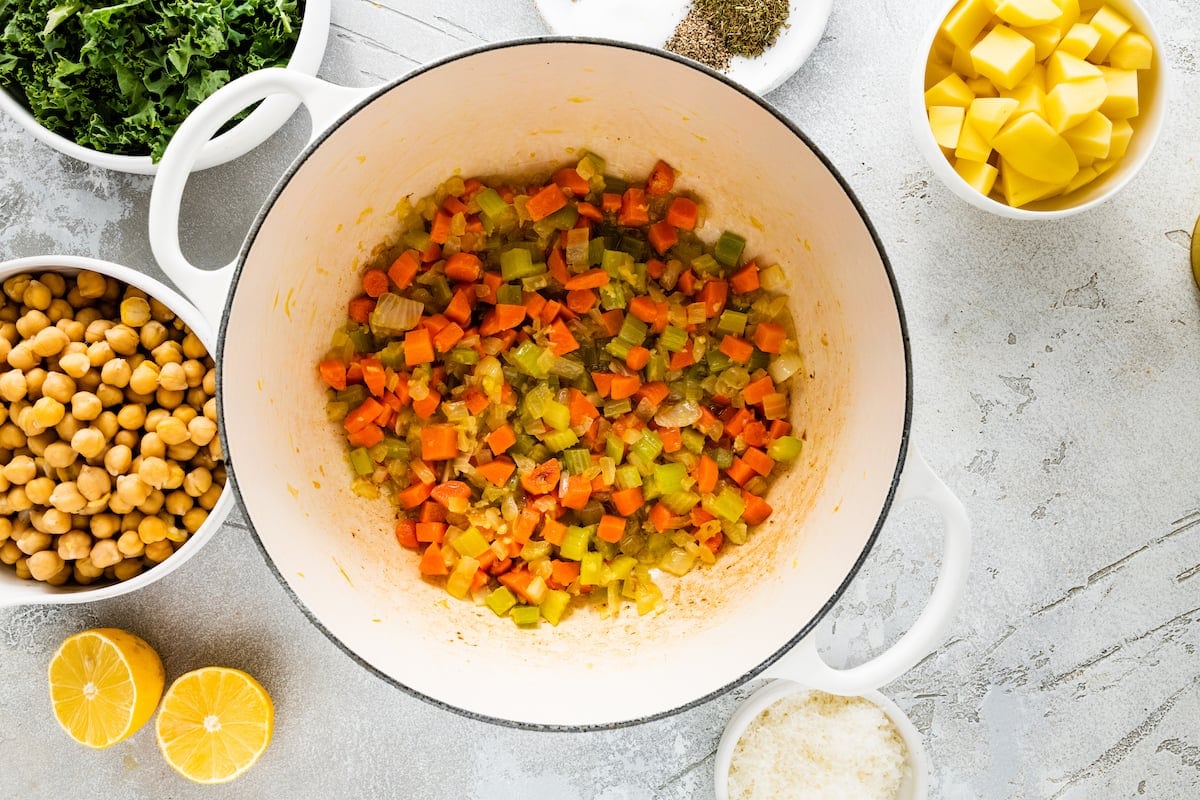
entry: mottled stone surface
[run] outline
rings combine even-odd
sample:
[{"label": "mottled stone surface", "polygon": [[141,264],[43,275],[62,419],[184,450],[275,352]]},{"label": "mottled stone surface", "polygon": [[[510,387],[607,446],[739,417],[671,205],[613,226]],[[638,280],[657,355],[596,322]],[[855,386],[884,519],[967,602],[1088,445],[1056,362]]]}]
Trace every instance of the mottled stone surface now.
[{"label": "mottled stone surface", "polygon": [[[1144,171],[1113,202],[1082,216],[1039,225],[998,219],[964,205],[939,184],[911,144],[904,100],[916,42],[940,4],[921,0],[838,0],[825,37],[807,66],[769,97],[821,146],[853,186],[878,228],[898,274],[912,338],[916,396],[914,435],[932,465],[964,499],[974,521],[976,549],[967,601],[944,646],[885,691],[907,710],[927,739],[937,798],[1196,798],[1200,792],[1200,485],[1200,299],[1185,263],[1189,232],[1199,210],[1200,24],[1194,0],[1145,0],[1165,39],[1174,79],[1164,137]],[[237,513],[207,547],[182,568],[136,595],[82,607],[0,609],[0,798],[375,797],[606,800],[711,797],[712,752],[725,721],[747,689],[661,723],[610,733],[547,735],[490,727],[431,707],[369,675],[311,626],[277,585]],[[234,785],[205,789],[185,784],[164,765],[149,729],[105,753],[77,748],[56,728],[46,701],[44,666],[61,637],[97,623],[136,629],[160,649],[170,676],[209,662],[236,665],[257,674],[274,694],[279,715],[275,741],[261,764]],[[145,234],[150,179],[104,172],[58,156],[0,117],[0,259],[59,251],[97,255],[156,273]],[[529,4],[470,0],[336,0],[324,77],[356,86],[375,84],[421,63],[486,41],[545,32]],[[895,512],[867,566],[819,633],[831,661],[851,664],[884,646],[909,625],[929,592],[940,550],[932,514],[922,508]],[[195,177],[185,205],[184,245],[200,262],[226,262],[275,177],[303,143],[308,123],[300,118],[248,158]]]}]

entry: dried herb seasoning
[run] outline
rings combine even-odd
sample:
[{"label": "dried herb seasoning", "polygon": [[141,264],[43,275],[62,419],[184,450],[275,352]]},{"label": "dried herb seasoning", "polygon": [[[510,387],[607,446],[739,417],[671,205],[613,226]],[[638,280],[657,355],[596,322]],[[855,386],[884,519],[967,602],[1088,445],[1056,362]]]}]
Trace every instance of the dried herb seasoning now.
[{"label": "dried herb seasoning", "polygon": [[699,62],[719,71],[723,71],[728,68],[731,56],[724,39],[705,18],[700,15],[693,6],[676,28],[672,36],[665,44],[665,48],[670,51]]},{"label": "dried herb seasoning", "polygon": [[700,62],[719,70],[726,70],[732,55],[755,57],[760,55],[775,42],[790,13],[790,0],[693,0],[688,12],[665,45],[666,49]]}]

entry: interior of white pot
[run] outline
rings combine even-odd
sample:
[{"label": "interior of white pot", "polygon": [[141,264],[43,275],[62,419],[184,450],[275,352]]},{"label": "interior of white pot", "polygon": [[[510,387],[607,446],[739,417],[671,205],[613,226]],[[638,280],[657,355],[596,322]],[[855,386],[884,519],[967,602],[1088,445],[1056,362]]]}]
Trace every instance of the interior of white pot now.
[{"label": "interior of white pot", "polygon": [[[223,347],[223,412],[233,469],[250,518],[275,566],[306,608],[336,639],[376,669],[414,691],[466,711],[505,720],[552,725],[600,725],[634,720],[673,710],[738,681],[782,648],[820,613],[864,552],[884,506],[902,448],[907,403],[906,360],[893,289],[870,232],[841,186],[802,139],[754,100],[710,76],[666,57],[618,46],[578,42],[542,42],[505,46],[468,55],[416,75],[382,94],[332,132],[287,181],[253,240],[238,280]],[[611,173],[642,177],[660,156],[680,170],[679,187],[702,195],[710,210],[702,234],[711,240],[726,228],[746,234],[749,254],[784,265],[791,279],[790,298],[809,375],[794,392],[794,421],[808,442],[803,458],[768,495],[775,512],[746,546],[729,548],[715,566],[663,584],[669,596],[665,613],[641,617],[630,607],[615,621],[577,610],[557,626],[525,630],[418,577],[416,556],[393,539],[394,513],[386,500],[370,503],[351,495],[342,431],[327,421],[315,368],[374,250],[396,232],[396,205],[429,192],[450,175],[522,174],[570,162],[584,147],[606,157]]]}]

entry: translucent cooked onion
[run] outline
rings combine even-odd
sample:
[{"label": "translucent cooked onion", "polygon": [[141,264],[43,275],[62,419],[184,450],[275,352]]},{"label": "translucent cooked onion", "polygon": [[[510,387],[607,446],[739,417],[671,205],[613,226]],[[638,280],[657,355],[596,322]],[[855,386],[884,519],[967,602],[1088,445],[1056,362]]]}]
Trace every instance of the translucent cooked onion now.
[{"label": "translucent cooked onion", "polygon": [[789,379],[803,368],[803,359],[796,351],[782,354],[772,359],[768,366],[768,371],[772,379],[776,384],[780,384]]},{"label": "translucent cooked onion", "polygon": [[661,427],[681,428],[695,424],[701,418],[701,408],[699,404],[691,400],[684,400],[677,404],[662,409],[655,415],[654,420]]},{"label": "translucent cooked onion", "polygon": [[382,295],[370,317],[370,327],[375,335],[393,335],[410,330],[416,326],[424,312],[424,304],[410,299],[388,292]]}]

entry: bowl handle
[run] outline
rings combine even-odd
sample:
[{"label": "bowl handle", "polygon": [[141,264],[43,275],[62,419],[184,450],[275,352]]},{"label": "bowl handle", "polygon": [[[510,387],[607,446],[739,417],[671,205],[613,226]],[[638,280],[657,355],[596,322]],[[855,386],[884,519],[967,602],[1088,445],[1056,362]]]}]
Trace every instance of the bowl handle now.
[{"label": "bowl handle", "polygon": [[201,103],[182,123],[165,150],[154,181],[149,206],[150,244],[156,260],[170,278],[217,328],[220,322],[236,261],[215,270],[203,270],[193,265],[181,251],[178,228],[182,196],[190,173],[194,170],[205,146],[234,115],[253,104],[276,94],[292,94],[299,98],[309,111],[311,119],[310,143],[351,106],[371,91],[344,87],[289,69],[270,68],[247,74],[230,82]]},{"label": "bowl handle", "polygon": [[971,550],[970,523],[963,504],[931,469],[915,447],[911,443],[895,496],[895,505],[914,499],[925,499],[934,504],[942,516],[945,529],[942,562],[935,587],[925,608],[909,630],[887,650],[865,663],[847,670],[830,667],[820,655],[811,635],[802,640],[764,673],[764,677],[789,679],[811,687],[838,694],[855,695],[881,687],[899,677],[936,649],[955,614],[966,585]]}]

